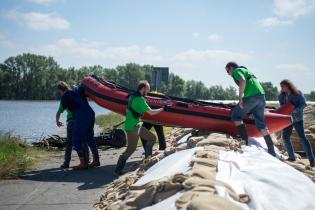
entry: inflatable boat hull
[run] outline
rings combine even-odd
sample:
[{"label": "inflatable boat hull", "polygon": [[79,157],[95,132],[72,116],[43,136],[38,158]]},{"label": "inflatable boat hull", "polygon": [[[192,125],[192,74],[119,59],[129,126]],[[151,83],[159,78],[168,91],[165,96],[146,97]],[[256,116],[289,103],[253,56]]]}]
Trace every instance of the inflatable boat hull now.
[{"label": "inflatable boat hull", "polygon": [[[159,108],[167,104],[169,105],[169,109],[157,115],[151,116],[147,114],[143,115],[142,120],[145,121],[163,125],[190,128],[227,133],[236,136],[238,132],[236,127],[230,118],[233,106],[234,105],[227,105],[211,103],[200,101],[163,96],[164,95],[149,94],[146,99],[151,108]],[[89,76],[84,78],[81,84],[83,86],[86,96],[93,100],[99,105],[114,112],[124,115],[126,114],[127,102],[128,96],[132,91],[119,85],[111,81],[103,80],[93,76]],[[276,110],[277,109],[265,109],[265,121],[268,128],[271,133],[277,132],[291,125],[292,121],[290,114],[294,107],[290,104],[287,105]],[[252,120],[250,114],[244,119],[248,132],[249,136],[257,137],[261,136],[261,132],[256,128],[253,118]]]}]

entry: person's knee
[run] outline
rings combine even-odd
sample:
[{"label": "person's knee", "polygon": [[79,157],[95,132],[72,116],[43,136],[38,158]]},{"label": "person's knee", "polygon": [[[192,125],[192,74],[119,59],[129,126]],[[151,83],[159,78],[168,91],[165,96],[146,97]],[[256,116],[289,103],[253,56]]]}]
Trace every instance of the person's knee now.
[{"label": "person's knee", "polygon": [[242,121],[243,115],[243,114],[239,107],[235,107],[232,112],[231,115],[231,119],[233,122]]},{"label": "person's knee", "polygon": [[125,150],[121,155],[120,157],[126,160],[132,155],[134,151],[128,150],[130,151]]},{"label": "person's knee", "polygon": [[150,141],[150,145],[154,145],[156,143],[157,139],[157,138],[153,133],[152,136],[149,141]]}]

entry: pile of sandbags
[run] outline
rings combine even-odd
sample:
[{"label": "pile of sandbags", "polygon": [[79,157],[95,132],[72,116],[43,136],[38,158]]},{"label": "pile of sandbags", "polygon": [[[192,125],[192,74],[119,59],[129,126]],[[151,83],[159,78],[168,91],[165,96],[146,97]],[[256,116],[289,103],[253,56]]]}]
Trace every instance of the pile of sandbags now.
[{"label": "pile of sandbags", "polygon": [[[227,184],[216,180],[217,164],[220,150],[240,150],[240,145],[238,141],[228,137],[224,134],[212,133],[199,133],[193,132],[193,135],[188,138],[186,142],[178,143],[181,138],[192,132],[192,130],[182,129],[176,129],[169,138],[172,146],[161,152],[156,152],[150,159],[145,159],[138,169],[132,172],[126,174],[107,186],[99,201],[95,204],[94,209],[139,209],[151,206],[161,202],[166,199],[178,193],[182,194],[175,200],[175,205],[177,209],[204,209],[205,205],[209,209],[231,209],[239,210],[241,208],[232,202],[217,195],[216,186],[224,187],[231,198],[238,202],[245,203],[249,202],[249,197],[244,194],[239,195]],[[177,173],[155,180],[140,185],[136,183],[140,178],[144,176],[145,171],[164,158],[177,152],[196,147],[192,161],[190,161],[191,170],[186,173]]]},{"label": "pile of sandbags", "polygon": [[[219,156],[220,151],[229,151],[233,150],[242,153],[241,142],[224,134],[215,133],[199,132],[189,129],[174,129],[168,138],[169,146],[165,151],[156,151],[152,157],[144,160],[135,171],[127,173],[108,185],[106,187],[98,202],[94,206],[94,210],[115,209],[140,209],[157,205],[161,205],[169,199],[174,198],[172,202],[175,207],[180,210],[189,209],[193,210],[212,209],[221,209],[238,210],[242,209],[237,203],[242,204],[250,202],[250,197],[246,194],[238,194],[232,187],[225,183],[216,179]],[[167,159],[173,160],[175,156],[192,149],[191,158],[187,162],[187,166],[190,166],[190,170],[186,171],[174,172],[170,169],[168,171],[160,170],[156,170],[163,175],[159,178],[155,175],[151,176],[148,182],[148,175],[150,170],[160,163],[170,161]],[[300,160],[295,162],[286,162],[315,181],[315,172]],[[218,195],[218,188],[224,188],[228,196],[231,200],[224,199]],[[239,168],[236,162],[232,160],[228,162]],[[183,155],[179,159],[184,160]],[[147,182],[142,181],[147,179]]]}]

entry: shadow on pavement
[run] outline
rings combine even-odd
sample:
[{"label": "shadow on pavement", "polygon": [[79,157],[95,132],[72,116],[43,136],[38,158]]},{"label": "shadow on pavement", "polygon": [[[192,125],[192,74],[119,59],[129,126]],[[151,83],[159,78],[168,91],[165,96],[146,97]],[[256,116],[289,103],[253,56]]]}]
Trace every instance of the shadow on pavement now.
[{"label": "shadow on pavement", "polygon": [[[27,172],[20,176],[20,179],[36,181],[43,182],[63,182],[66,184],[67,182],[78,183],[82,183],[82,185],[78,186],[78,190],[86,190],[98,188],[102,187],[116,179],[113,174],[116,165],[105,165],[100,167],[84,170],[79,170],[75,171],[71,169],[65,169],[55,168],[40,170],[36,170]],[[127,172],[135,169],[139,162],[140,161],[129,162],[126,166]]]}]

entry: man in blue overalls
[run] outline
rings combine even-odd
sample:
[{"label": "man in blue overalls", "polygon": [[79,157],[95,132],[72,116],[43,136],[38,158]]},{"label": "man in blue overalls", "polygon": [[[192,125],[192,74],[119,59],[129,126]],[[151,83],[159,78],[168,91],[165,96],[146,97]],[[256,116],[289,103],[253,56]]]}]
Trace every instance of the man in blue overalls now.
[{"label": "man in blue overalls", "polygon": [[[87,99],[85,95],[82,87],[76,87],[68,91],[62,96],[61,101],[63,107],[67,108],[73,112],[75,117],[73,124],[72,139],[75,151],[76,150],[80,160],[80,164],[72,169],[86,169],[89,167],[95,167],[100,165],[98,151],[96,146],[96,142],[94,136],[94,132],[95,114],[93,110],[89,105]],[[87,160],[86,153],[82,144],[85,140],[86,141],[93,155],[93,161],[89,166]]]}]

